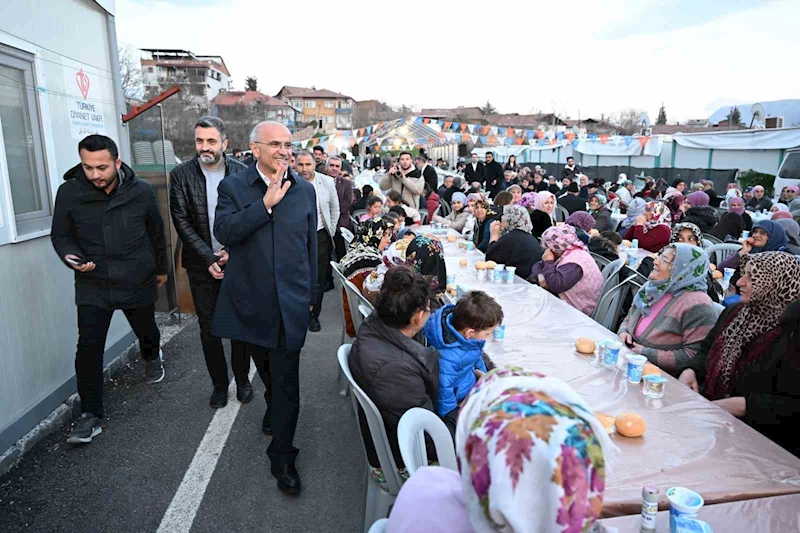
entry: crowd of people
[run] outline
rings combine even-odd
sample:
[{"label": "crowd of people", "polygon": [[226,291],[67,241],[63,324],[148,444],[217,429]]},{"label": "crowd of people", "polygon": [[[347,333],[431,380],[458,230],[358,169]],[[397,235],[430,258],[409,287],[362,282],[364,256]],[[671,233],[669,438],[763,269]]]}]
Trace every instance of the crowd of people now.
[{"label": "crowd of people", "polygon": [[[430,466],[405,483],[390,518],[389,531],[432,531],[445,522],[449,531],[517,530],[560,531],[567,525],[582,531],[600,517],[607,459],[614,452],[606,433],[580,397],[564,382],[528,371],[494,368],[483,347],[504,318],[502,306],[484,291],[467,292],[453,304],[446,299],[447,271],[442,241],[422,228],[424,221],[436,223],[472,242],[491,261],[517,268],[515,273],[589,316],[602,296],[604,280],[599,264],[620,258],[620,247],[635,242],[653,256],[632,267],[642,278],[617,328],[618,337],[635,352],[796,454],[800,447],[790,425],[800,400],[793,378],[800,368],[797,338],[800,319],[800,188],[788,186],[774,206],[760,187],[717,194],[712,183],[702,183],[690,194],[684,181],[647,180],[640,191],[623,174],[615,185],[589,179],[570,157],[559,180],[511,160],[502,166],[489,151],[481,163],[475,153],[459,175],[441,180],[425,154],[400,153],[396,158],[373,151],[364,163],[377,184],[356,188],[353,173],[359,166],[320,148],[296,151],[288,129],[275,122],[260,122],[250,134],[252,165],[227,155],[225,123],[215,117],[202,117],[195,126],[196,156],[171,170],[169,203],[199,320],[202,346],[211,383],[210,407],[226,406],[229,375],[221,339],[231,339],[231,363],[239,403],[251,402],[254,394],[247,375],[251,358],[266,389],[262,432],[273,437],[267,451],[279,488],[290,495],[301,492],[294,440],[299,408],[299,357],[308,332],[319,331],[323,294],[333,288],[330,261],[375,307],[356,332],[346,296],[341,298],[347,334],[355,339],[349,361],[354,379],[380,411],[397,467],[406,475],[397,440],[397,424],[407,410],[420,406],[438,415],[451,433],[461,465],[460,473]],[[70,433],[69,443],[88,443],[102,431],[102,354],[111,314],[122,308],[141,344],[147,382],[158,383],[165,375],[154,318],[157,289],[166,282],[167,266],[163,226],[152,189],[119,159],[116,145],[107,137],[92,134],[78,145],[81,163],[68,172],[56,200],[51,242],[64,263],[75,271],[79,334],[76,369],[83,413]],[[708,239],[740,245],[738,252],[714,266],[704,246]],[[380,464],[362,411],[360,421],[373,477],[381,483]],[[495,442],[513,435],[547,444],[498,452]],[[565,430],[543,434],[524,420],[546,415]],[[735,271],[725,287],[714,272]],[[509,475],[526,489],[509,490]],[[587,482],[580,489],[570,483],[579,477]],[[553,496],[566,492],[570,501]]]}]

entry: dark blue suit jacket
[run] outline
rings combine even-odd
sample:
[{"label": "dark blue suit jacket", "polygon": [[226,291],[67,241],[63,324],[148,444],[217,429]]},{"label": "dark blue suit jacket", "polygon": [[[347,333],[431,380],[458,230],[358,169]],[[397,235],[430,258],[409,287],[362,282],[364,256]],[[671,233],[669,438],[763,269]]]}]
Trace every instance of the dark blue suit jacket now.
[{"label": "dark blue suit jacket", "polygon": [[291,186],[282,200],[268,214],[263,203],[267,187],[254,165],[223,179],[219,186],[214,228],[215,237],[229,249],[230,255],[214,315],[212,331],[215,336],[239,340],[272,349],[278,348],[280,318],[284,321],[287,351],[301,350],[305,340],[310,310],[317,290],[317,216],[314,186],[289,171]]}]

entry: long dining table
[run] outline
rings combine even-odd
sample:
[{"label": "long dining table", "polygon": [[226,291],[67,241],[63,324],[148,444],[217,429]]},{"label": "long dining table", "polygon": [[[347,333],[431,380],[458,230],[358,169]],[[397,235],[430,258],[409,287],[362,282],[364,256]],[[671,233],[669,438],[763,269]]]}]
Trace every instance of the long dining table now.
[{"label": "long dining table", "polygon": [[[505,339],[487,342],[485,352],[497,366],[518,366],[562,379],[571,385],[596,411],[614,416],[627,411],[638,413],[646,421],[646,433],[640,438],[627,438],[615,433],[611,437],[619,452],[609,460],[603,517],[634,515],[641,511],[642,486],[653,485],[661,489],[660,510],[669,509],[664,492],[671,486],[683,486],[700,493],[709,505],[800,493],[800,459],[664,372],[667,381],[663,399],[652,399],[642,395],[641,386],[627,383],[623,354],[631,352],[623,347],[617,367],[605,367],[593,356],[580,355],[574,348],[577,337],[588,337],[595,341],[618,340],[616,335],[551,293],[517,276],[511,284],[488,281],[474,265],[486,257],[477,249],[470,251],[450,240],[440,233],[448,274],[463,291],[481,290],[495,298],[504,310]],[[417,233],[433,233],[431,227],[422,227]],[[797,504],[785,510],[797,513]]]}]

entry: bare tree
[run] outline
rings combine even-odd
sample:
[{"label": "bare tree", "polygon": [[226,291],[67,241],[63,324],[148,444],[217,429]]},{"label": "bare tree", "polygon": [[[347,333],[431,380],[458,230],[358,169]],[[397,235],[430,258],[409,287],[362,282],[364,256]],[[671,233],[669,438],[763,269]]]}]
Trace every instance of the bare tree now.
[{"label": "bare tree", "polygon": [[129,45],[119,48],[118,52],[119,56],[120,70],[123,93],[126,98],[141,98],[144,92],[142,84],[143,78],[142,70],[136,49]]},{"label": "bare tree", "polygon": [[640,117],[643,111],[633,108],[628,108],[609,115],[608,121],[617,128],[619,133],[625,135],[631,135],[640,131]]}]

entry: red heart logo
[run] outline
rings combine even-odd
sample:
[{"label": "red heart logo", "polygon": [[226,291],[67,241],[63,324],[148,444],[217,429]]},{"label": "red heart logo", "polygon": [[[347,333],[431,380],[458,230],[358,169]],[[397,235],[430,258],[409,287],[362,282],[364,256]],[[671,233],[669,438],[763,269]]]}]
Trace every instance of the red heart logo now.
[{"label": "red heart logo", "polygon": [[80,91],[84,99],[87,98],[90,86],[90,80],[89,78],[82,69],[76,73],[76,81]]}]

